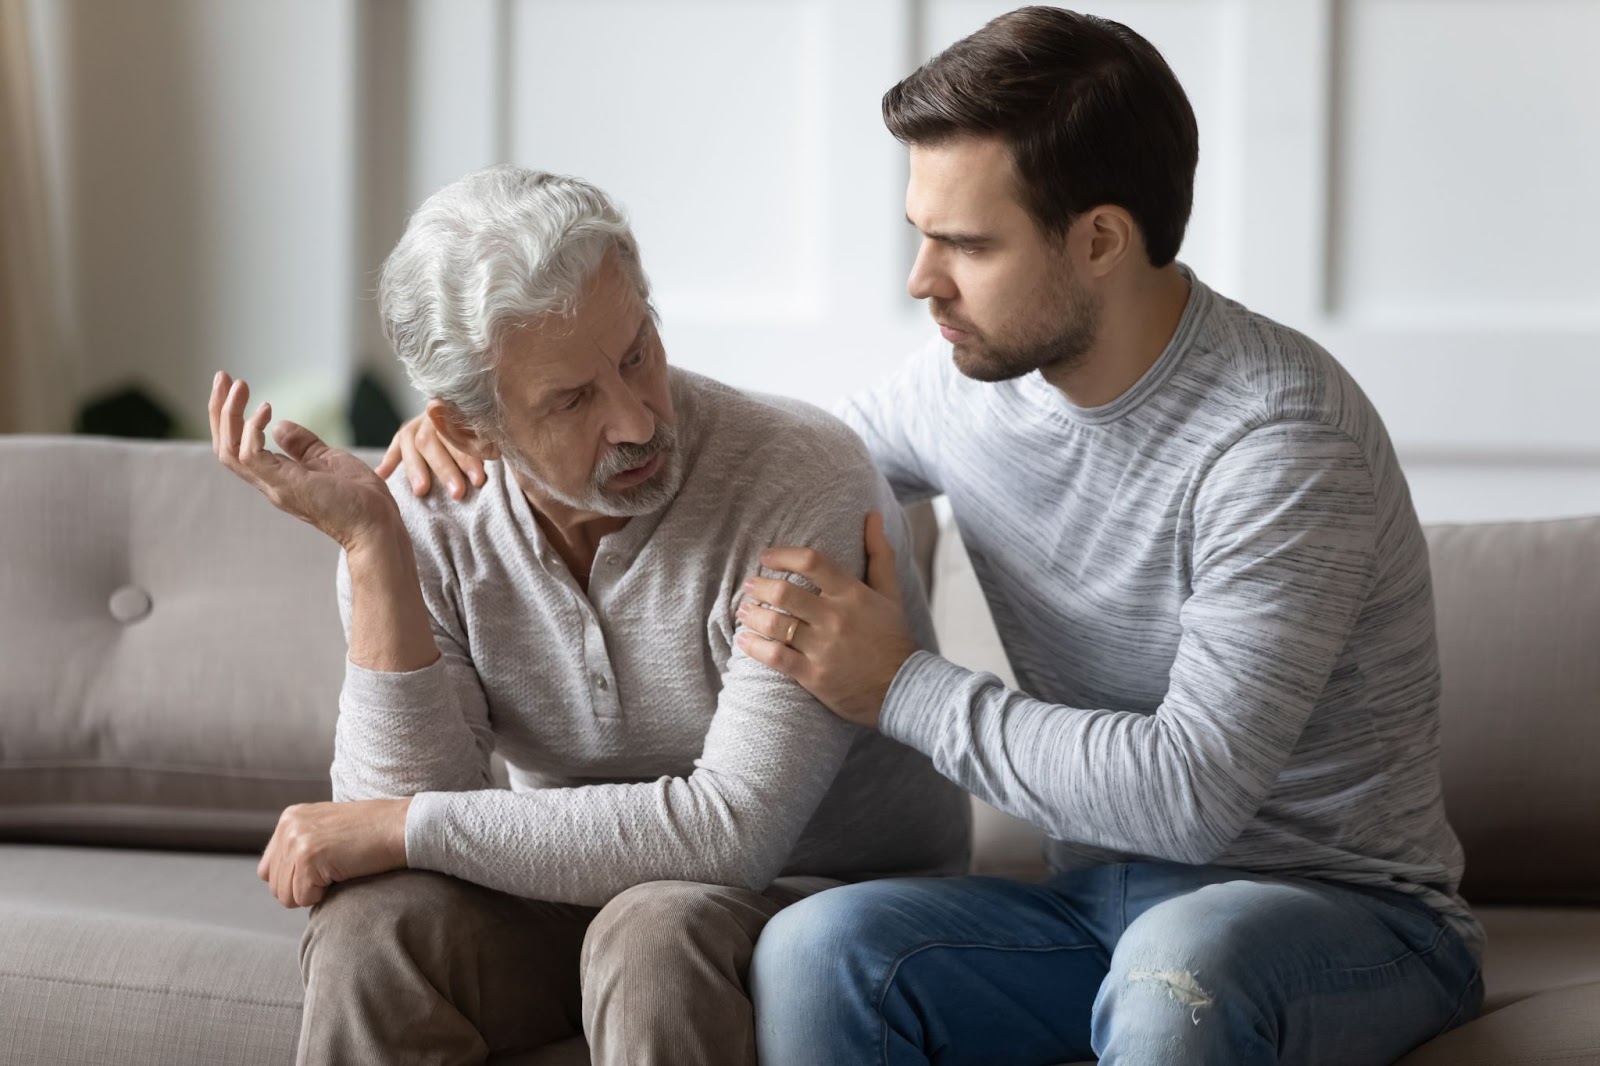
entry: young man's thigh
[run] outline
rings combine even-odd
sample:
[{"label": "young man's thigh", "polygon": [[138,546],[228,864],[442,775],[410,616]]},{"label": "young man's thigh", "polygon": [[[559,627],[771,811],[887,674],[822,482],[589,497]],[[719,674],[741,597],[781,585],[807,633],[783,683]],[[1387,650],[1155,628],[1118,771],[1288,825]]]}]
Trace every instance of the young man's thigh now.
[{"label": "young man's thigh", "polygon": [[1152,863],[1097,867],[1033,886],[983,877],[875,882],[829,892],[777,916],[758,945],[753,980],[763,1063],[801,1062],[821,1046],[838,1063],[1058,1061],[1103,1056],[1142,1063],[1141,1050],[1183,1042],[1202,1061],[1277,1062],[1276,1043],[1298,1049],[1286,1061],[1337,1061],[1355,1051],[1382,1062],[1471,1015],[1482,992],[1475,963],[1437,915],[1409,898],[1298,879],[1276,879],[1224,868]]},{"label": "young man's thigh", "polygon": [[1051,1062],[1090,1057],[1090,1008],[1109,966],[1109,952],[1074,903],[1046,886],[982,877],[877,880],[827,891],[789,908],[770,921],[758,945],[752,976],[762,1066],[825,1061],[832,1063],[997,1062],[996,1051],[1016,1061]]}]

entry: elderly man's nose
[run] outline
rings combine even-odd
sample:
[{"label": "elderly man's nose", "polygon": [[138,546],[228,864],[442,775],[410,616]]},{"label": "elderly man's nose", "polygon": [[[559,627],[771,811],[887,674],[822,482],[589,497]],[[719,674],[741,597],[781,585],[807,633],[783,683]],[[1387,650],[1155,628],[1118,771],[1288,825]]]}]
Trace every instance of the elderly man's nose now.
[{"label": "elderly man's nose", "polygon": [[630,389],[622,389],[613,413],[611,435],[613,443],[628,443],[643,444],[648,442],[655,436],[656,424],[655,416],[643,399]]}]

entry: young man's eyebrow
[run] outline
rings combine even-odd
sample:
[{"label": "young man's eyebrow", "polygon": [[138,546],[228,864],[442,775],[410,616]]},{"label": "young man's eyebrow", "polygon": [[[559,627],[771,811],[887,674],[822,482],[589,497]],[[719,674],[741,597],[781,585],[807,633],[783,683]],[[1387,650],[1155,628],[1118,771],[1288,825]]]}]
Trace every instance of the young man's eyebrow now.
[{"label": "young man's eyebrow", "polygon": [[989,238],[982,234],[923,230],[907,215],[906,221],[929,239],[945,243],[959,245],[972,245],[985,243]]}]

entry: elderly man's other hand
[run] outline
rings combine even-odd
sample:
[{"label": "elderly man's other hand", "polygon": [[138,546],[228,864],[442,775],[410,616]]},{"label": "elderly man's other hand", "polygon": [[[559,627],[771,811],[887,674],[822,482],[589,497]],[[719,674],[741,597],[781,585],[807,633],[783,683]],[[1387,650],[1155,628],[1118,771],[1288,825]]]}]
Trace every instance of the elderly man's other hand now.
[{"label": "elderly man's other hand", "polygon": [[242,415],[250,397],[246,381],[233,381],[226,372],[216,374],[208,406],[213,447],[221,462],[245,481],[257,487],[277,508],[315,526],[349,550],[373,534],[391,531],[399,525],[399,511],[383,480],[354,455],[328,446],[311,431],[292,422],[279,421],[272,432],[283,454],[275,454],[265,447],[265,428],[271,417],[270,403],[263,403],[247,421]]},{"label": "elderly man's other hand", "polygon": [[783,579],[755,577],[745,583],[746,600],[739,608],[739,620],[748,628],[738,636],[739,644],[749,655],[797,681],[837,715],[856,724],[876,728],[884,699],[897,673],[917,647],[906,622],[896,572],[894,551],[885,534],[882,516],[872,512],[866,521],[867,583],[863,583],[817,551],[787,546],[770,548],[761,555],[762,566],[803,576],[820,590],[820,595]]},{"label": "elderly man's other hand", "polygon": [[427,415],[418,415],[402,424],[376,470],[378,476],[386,479],[398,466],[403,465],[413,493],[420,497],[429,494],[433,480],[437,479],[454,499],[464,499],[468,483],[475,487],[481,486],[486,482],[483,461],[466,452],[456,450],[440,435]]},{"label": "elderly man's other hand", "polygon": [[310,906],[320,901],[330,884],[406,867],[404,832],[410,798],[316,803],[289,806],[284,812],[258,864],[258,877],[270,884],[273,895],[287,908]]}]

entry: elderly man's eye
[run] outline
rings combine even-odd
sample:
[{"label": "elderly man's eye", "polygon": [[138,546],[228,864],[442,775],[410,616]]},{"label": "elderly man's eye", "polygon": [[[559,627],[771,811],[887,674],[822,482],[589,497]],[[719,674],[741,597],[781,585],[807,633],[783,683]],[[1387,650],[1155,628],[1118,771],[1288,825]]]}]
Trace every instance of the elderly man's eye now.
[{"label": "elderly man's eye", "polygon": [[645,352],[642,348],[635,351],[624,360],[624,366],[629,368],[636,367],[644,361],[645,356]]},{"label": "elderly man's eye", "polygon": [[568,412],[576,410],[581,403],[583,398],[583,393],[580,392],[575,394],[557,409],[562,412]]}]

